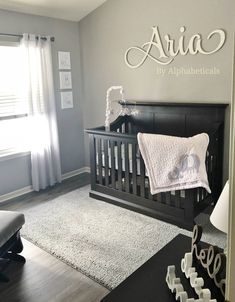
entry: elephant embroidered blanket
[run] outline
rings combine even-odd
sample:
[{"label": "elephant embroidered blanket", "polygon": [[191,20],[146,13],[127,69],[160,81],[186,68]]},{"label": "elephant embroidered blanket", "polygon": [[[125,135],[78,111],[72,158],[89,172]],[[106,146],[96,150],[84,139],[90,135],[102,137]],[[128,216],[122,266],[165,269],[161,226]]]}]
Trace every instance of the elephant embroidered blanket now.
[{"label": "elephant embroidered blanket", "polygon": [[205,163],[207,149],[209,142],[209,137],[205,132],[188,138],[184,137],[178,137],[163,135],[142,133],[138,133],[137,137],[140,151],[144,161],[150,184],[150,190],[152,195],[157,193],[178,190],[200,187],[205,188],[210,194],[211,191],[209,186]]}]

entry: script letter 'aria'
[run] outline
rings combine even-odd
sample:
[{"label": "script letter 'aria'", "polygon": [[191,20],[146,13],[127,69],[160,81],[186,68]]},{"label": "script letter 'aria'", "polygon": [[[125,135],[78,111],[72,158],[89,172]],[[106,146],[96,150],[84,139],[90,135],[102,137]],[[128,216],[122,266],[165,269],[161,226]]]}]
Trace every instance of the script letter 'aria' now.
[{"label": "script letter 'aria'", "polygon": [[[193,34],[186,44],[184,35],[181,35],[178,41],[171,38],[169,34],[166,34],[162,40],[158,27],[152,27],[152,35],[150,41],[145,43],[141,47],[135,46],[128,48],[125,54],[125,62],[127,66],[133,69],[138,68],[143,65],[148,58],[158,64],[163,65],[167,65],[171,63],[178,55],[184,56],[189,54],[191,55],[195,55],[199,53],[205,55],[209,55],[214,53],[221,49],[225,43],[226,37],[225,31],[221,29],[217,29],[211,32],[207,37],[207,42],[213,38],[211,37],[217,36],[219,40],[218,44],[215,48],[211,50],[207,50],[203,42],[203,38],[201,34]],[[180,32],[183,34],[185,33],[186,29],[184,26],[180,27]],[[129,57],[132,56],[132,59]]]}]

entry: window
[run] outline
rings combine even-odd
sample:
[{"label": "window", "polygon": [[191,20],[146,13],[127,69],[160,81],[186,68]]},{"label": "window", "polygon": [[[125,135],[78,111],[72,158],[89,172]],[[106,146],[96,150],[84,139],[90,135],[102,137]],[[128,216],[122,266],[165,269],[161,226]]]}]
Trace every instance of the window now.
[{"label": "window", "polygon": [[18,44],[10,45],[1,45],[0,46],[0,156],[2,156],[13,153],[28,151],[28,129],[27,125],[28,117],[28,106],[25,95],[24,69],[21,49]]}]

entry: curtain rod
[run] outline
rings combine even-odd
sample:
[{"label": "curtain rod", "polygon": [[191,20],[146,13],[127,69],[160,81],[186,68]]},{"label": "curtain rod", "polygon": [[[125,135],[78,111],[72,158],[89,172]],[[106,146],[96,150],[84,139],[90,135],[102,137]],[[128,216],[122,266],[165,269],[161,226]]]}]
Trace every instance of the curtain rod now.
[{"label": "curtain rod", "polygon": [[[12,34],[4,33],[0,33],[0,36],[6,36],[17,37],[21,38],[24,36],[21,34]],[[53,43],[55,41],[55,37],[51,37],[50,39]],[[43,36],[40,38],[43,40],[47,40],[47,37]]]}]

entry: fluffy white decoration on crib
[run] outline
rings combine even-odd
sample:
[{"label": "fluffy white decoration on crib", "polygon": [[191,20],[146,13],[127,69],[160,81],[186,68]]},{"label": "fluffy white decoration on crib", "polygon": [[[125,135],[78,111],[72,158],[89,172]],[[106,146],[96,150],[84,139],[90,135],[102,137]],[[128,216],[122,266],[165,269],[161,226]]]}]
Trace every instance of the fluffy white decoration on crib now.
[{"label": "fluffy white decoration on crib", "polygon": [[124,116],[127,115],[137,115],[138,113],[138,109],[137,111],[136,107],[133,109],[131,109],[126,106],[125,107],[126,101],[124,97],[124,90],[122,86],[112,86],[107,90],[106,95],[106,110],[105,129],[106,131],[110,131],[110,117],[113,113],[113,110],[111,105],[112,101],[110,100],[110,96],[111,92],[115,90],[119,90],[120,91],[122,106],[121,110],[120,110],[118,115]]},{"label": "fluffy white decoration on crib", "polygon": [[110,131],[110,115],[113,114],[112,108],[111,104],[110,95],[113,90],[120,90],[121,98],[122,102],[126,102],[124,98],[124,91],[122,86],[112,86],[107,90],[106,95],[106,110],[105,129],[106,131]]}]

